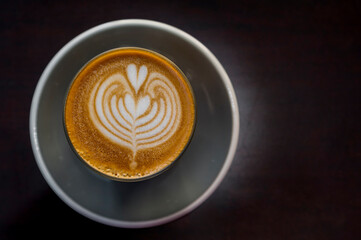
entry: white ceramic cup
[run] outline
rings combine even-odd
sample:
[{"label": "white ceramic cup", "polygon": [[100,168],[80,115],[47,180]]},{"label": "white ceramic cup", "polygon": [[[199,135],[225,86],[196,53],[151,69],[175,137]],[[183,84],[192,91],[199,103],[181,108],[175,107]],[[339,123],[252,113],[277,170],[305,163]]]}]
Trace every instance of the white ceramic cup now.
[{"label": "white ceramic cup", "polygon": [[[192,211],[207,199],[219,185],[230,167],[236,151],[239,134],[239,115],[237,101],[231,82],[222,66],[213,54],[197,40],[188,34],[174,27],[158,22],[146,20],[120,20],[99,25],[77,36],[62,48],[53,58],[44,71],[37,85],[33,98],[30,115],[30,137],[36,161],[45,179],[57,195],[74,210],[87,217],[101,223],[113,226],[131,228],[149,227],[163,224],[178,218]],[[192,139],[186,151],[169,170],[154,178],[142,182],[130,183],[112,181],[93,173],[80,162],[67,141],[63,126],[62,116],[67,88],[78,71],[92,58],[107,50],[121,47],[139,47],[152,50],[161,54],[173,61],[185,74],[193,88],[197,106],[197,125]]]}]

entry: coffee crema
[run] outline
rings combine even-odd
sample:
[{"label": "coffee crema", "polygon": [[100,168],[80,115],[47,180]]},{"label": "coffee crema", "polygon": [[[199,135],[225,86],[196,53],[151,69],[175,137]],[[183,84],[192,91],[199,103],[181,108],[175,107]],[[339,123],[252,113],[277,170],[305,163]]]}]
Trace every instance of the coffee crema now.
[{"label": "coffee crema", "polygon": [[181,154],[187,145],[193,133],[195,121],[195,104],[192,90],[185,76],[171,61],[156,53],[141,48],[119,48],[102,54],[92,60],[80,71],[71,84],[65,104],[64,118],[67,135],[76,153],[90,166],[101,173],[113,178],[121,180],[137,180],[153,175],[166,168]]}]

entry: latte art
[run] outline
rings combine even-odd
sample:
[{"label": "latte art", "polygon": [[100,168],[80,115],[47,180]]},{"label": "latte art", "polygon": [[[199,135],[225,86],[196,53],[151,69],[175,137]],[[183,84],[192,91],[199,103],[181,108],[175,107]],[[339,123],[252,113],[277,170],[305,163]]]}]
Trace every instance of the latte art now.
[{"label": "latte art", "polygon": [[[135,64],[129,64],[127,67],[127,76],[117,73],[108,77],[104,82],[96,84],[92,91],[89,103],[89,110],[91,119],[99,131],[105,136],[116,143],[132,150],[134,157],[138,150],[155,147],[168,140],[178,129],[181,117],[181,105],[178,93],[173,84],[164,76],[157,72],[148,73],[148,68],[143,64],[138,70]],[[133,158],[131,166],[133,169],[137,165]]]},{"label": "latte art", "polygon": [[195,121],[195,106],[192,91],[188,82],[184,75],[172,62],[160,55],[143,49],[135,48],[120,48],[102,54],[90,61],[77,75],[70,86],[65,105],[64,118],[65,128],[69,141],[75,152],[88,166],[102,174],[118,180],[130,181],[142,179],[155,175],[165,169],[179,157],[186,147],[193,133]]}]

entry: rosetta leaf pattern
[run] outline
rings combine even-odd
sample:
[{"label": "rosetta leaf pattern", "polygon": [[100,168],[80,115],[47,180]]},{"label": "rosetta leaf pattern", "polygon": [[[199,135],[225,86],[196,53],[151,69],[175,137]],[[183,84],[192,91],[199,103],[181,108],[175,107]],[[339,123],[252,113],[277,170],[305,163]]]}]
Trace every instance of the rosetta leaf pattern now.
[{"label": "rosetta leaf pattern", "polygon": [[101,134],[110,140],[132,151],[134,160],[138,150],[145,149],[156,147],[165,142],[172,137],[179,126],[181,115],[181,105],[179,95],[176,89],[170,80],[163,75],[157,72],[149,72],[147,66],[143,65],[138,67],[134,64],[127,65],[125,77],[122,73],[116,73],[99,82],[92,91],[89,102],[89,107],[90,117],[92,121]]}]

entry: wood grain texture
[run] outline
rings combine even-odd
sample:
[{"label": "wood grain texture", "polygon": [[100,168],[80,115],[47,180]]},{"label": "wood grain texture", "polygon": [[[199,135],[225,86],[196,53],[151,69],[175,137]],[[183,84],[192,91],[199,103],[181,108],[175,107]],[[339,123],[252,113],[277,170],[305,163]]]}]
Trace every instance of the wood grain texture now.
[{"label": "wood grain texture", "polygon": [[[0,171],[0,239],[18,239],[24,236],[41,236],[50,233],[55,236],[68,236],[72,233],[81,233],[83,237],[98,235],[103,237],[139,239],[354,239],[360,239],[361,195],[361,85],[360,2],[354,1],[195,1],[132,1],[2,1],[0,11],[0,66],[2,76],[0,80],[0,148],[1,152]],[[203,43],[216,55],[228,73],[235,88],[240,109],[240,140],[236,156],[228,174],[213,196],[193,212],[174,222],[155,228],[134,230],[113,228],[96,223],[76,213],[61,201],[49,188],[36,165],[30,145],[28,125],[30,107],[33,91],[44,68],[57,51],[75,36],[94,26],[109,21],[128,18],[140,18],[156,20],[173,25],[191,34]]]}]

